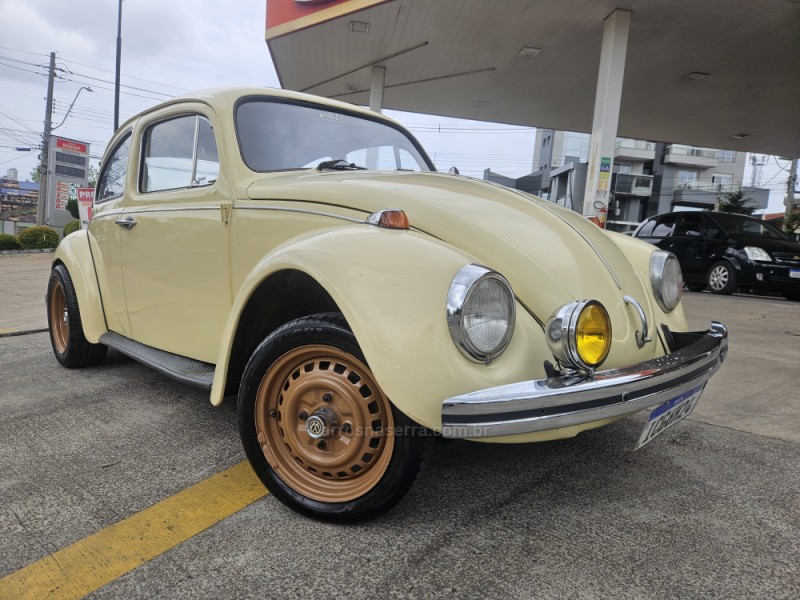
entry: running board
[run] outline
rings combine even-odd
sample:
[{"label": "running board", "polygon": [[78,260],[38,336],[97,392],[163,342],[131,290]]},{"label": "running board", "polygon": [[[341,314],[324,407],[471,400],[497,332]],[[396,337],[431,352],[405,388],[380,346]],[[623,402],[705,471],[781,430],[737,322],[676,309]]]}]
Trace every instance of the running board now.
[{"label": "running board", "polygon": [[215,365],[194,360],[189,358],[164,351],[145,345],[113,332],[108,332],[100,336],[100,343],[112,348],[133,359],[163,374],[188,384],[205,389],[211,389],[215,369]]}]

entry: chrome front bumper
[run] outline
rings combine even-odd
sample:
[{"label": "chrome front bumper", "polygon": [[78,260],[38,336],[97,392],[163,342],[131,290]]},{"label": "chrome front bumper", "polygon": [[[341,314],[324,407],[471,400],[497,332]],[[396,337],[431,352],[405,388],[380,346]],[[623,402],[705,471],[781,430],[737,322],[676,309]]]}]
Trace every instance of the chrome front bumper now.
[{"label": "chrome front bumper", "polygon": [[712,322],[710,330],[704,332],[678,333],[665,332],[672,353],[630,367],[528,381],[485,389],[450,398],[444,401],[442,411],[442,436],[452,438],[472,438],[495,437],[549,430],[584,424],[633,413],[646,408],[653,407],[693,389],[703,386],[720,367],[727,353],[727,329],[722,323]]}]

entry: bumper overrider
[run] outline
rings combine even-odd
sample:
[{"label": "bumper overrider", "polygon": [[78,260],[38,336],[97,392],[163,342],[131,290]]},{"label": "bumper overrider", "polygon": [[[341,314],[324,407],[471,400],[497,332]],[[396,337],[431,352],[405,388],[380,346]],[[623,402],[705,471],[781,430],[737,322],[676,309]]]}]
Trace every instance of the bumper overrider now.
[{"label": "bumper overrider", "polygon": [[495,437],[535,432],[579,425],[630,414],[661,404],[682,394],[703,386],[720,367],[727,353],[727,329],[722,323],[712,322],[710,329],[704,332],[674,333],[665,328],[664,334],[671,353],[629,367],[534,380],[484,389],[444,400],[442,411],[442,436],[452,438],[474,438]]}]

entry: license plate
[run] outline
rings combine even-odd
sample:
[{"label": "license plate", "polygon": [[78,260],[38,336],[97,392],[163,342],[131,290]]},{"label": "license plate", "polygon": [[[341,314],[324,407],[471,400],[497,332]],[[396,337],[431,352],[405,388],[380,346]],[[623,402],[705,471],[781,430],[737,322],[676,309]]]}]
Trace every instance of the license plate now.
[{"label": "license plate", "polygon": [[668,401],[654,409],[650,415],[634,450],[637,450],[651,441],[669,428],[687,417],[695,407],[703,391],[703,387],[699,387]]},{"label": "license plate", "polygon": [[800,269],[794,269],[790,270],[790,278],[795,278],[800,279]]}]

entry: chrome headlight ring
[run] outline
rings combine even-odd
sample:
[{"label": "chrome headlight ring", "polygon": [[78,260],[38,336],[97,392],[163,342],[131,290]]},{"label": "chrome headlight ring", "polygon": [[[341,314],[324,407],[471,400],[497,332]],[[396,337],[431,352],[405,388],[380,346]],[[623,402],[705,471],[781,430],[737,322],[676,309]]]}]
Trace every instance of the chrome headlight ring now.
[{"label": "chrome headlight ring", "polygon": [[510,342],[514,332],[516,303],[510,284],[500,273],[479,265],[471,264],[462,268],[455,276],[448,291],[446,311],[447,324],[452,338],[455,344],[465,357],[474,362],[488,364],[502,353]]},{"label": "chrome headlight ring", "polygon": [[664,312],[668,313],[675,309],[680,302],[682,296],[683,278],[679,262],[675,255],[670,252],[658,250],[651,255],[649,275],[655,298],[658,304]]},{"label": "chrome headlight ring", "polygon": [[[579,300],[567,304],[558,309],[548,320],[546,326],[546,337],[549,349],[561,365],[565,367],[592,372],[605,360],[610,347],[611,331],[611,324],[606,310],[600,302],[593,300]],[[608,327],[608,341],[605,351],[596,364],[590,364],[584,360],[578,349],[578,326],[581,315],[586,309],[598,308],[604,316]]]}]

